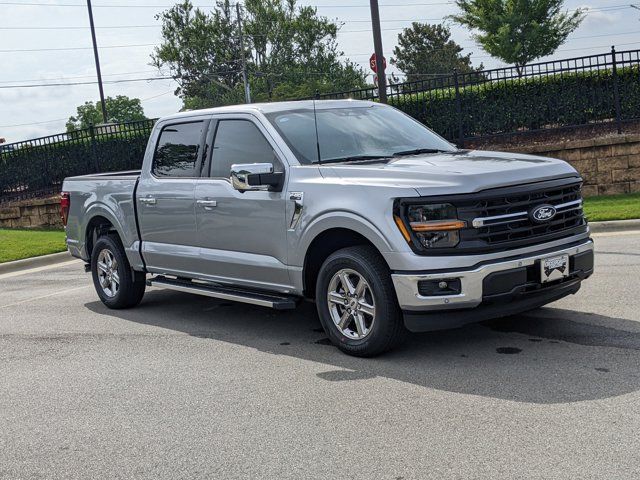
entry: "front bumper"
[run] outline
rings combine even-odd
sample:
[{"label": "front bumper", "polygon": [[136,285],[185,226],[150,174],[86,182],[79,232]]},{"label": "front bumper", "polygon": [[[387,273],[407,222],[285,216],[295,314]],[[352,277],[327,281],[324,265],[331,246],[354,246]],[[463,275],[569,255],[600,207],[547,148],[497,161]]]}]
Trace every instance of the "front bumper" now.
[{"label": "front bumper", "polygon": [[[507,258],[497,261],[482,262],[469,269],[455,269],[423,272],[393,273],[392,278],[400,307],[406,313],[427,313],[435,311],[468,309],[496,302],[513,302],[525,299],[522,297],[537,298],[541,301],[549,297],[547,302],[557,300],[557,293],[564,292],[563,297],[578,290],[580,281],[593,273],[593,243],[590,239],[573,245],[549,249],[521,256]],[[536,274],[541,259],[567,253],[570,258],[570,276],[560,281],[542,285]],[[459,278],[460,284],[460,292],[456,294],[427,296],[421,295],[419,285],[422,281],[446,281]],[[533,308],[540,306],[537,301],[531,304]]]}]

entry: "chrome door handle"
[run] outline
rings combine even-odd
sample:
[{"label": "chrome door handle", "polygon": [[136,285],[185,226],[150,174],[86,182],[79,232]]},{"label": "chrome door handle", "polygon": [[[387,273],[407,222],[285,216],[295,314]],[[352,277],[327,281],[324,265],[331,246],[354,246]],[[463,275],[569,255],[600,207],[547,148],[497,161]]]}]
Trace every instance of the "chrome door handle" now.
[{"label": "chrome door handle", "polygon": [[197,200],[196,204],[201,205],[206,208],[209,207],[216,207],[217,205],[217,201],[215,200]]},{"label": "chrome door handle", "polygon": [[142,203],[148,205],[152,205],[156,204],[156,199],[152,197],[142,197],[138,200]]}]

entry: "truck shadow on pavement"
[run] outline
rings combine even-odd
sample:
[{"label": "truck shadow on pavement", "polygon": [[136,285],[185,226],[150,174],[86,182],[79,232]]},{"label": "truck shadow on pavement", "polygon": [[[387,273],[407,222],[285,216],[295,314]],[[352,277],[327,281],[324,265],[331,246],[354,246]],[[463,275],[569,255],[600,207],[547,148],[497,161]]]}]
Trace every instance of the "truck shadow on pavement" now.
[{"label": "truck shadow on pavement", "polygon": [[346,382],[383,377],[434,389],[522,402],[545,404],[574,402],[619,396],[640,389],[640,322],[553,308],[541,309],[522,315],[505,318],[453,330],[411,335],[405,344],[393,351],[376,358],[363,359],[346,356],[330,344],[321,328],[313,304],[303,304],[297,310],[280,312],[244,304],[227,302],[165,290],[148,291],[139,307],[129,310],[111,311],[98,301],[85,304],[88,309],[99,314],[185,333],[195,337],[233,343],[276,355],[284,355],[325,364],[330,368],[316,376],[328,382]]}]

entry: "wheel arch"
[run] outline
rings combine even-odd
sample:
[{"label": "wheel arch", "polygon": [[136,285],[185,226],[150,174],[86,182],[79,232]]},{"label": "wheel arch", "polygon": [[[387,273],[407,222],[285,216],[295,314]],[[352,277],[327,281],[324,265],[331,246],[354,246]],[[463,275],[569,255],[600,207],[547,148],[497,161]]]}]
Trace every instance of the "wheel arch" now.
[{"label": "wheel arch", "polygon": [[320,232],[310,241],[305,253],[302,272],[302,276],[303,292],[305,297],[311,298],[315,298],[315,290],[318,274],[322,265],[329,256],[336,251],[344,248],[361,245],[369,246],[375,249],[384,260],[381,250],[375,243],[362,233],[350,228],[342,227],[331,227]]},{"label": "wheel arch", "polygon": [[87,224],[85,231],[85,250],[87,258],[91,258],[93,247],[100,236],[113,232],[120,238],[120,235],[116,228],[111,220],[101,213],[98,213],[91,217]]}]

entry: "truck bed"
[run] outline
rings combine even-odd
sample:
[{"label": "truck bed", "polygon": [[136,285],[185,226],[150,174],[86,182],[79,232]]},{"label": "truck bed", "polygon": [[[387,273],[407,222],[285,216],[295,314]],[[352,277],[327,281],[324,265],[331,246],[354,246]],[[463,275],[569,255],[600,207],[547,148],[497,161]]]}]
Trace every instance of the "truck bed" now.
[{"label": "truck bed", "polygon": [[81,258],[85,261],[89,260],[86,247],[87,237],[87,229],[91,227],[89,220],[110,223],[117,232],[126,252],[130,262],[134,268],[141,266],[141,259],[139,253],[139,237],[137,223],[135,195],[141,171],[137,170],[92,174],[66,178],[63,184],[62,191],[69,194],[70,202],[70,207],[66,229],[67,243],[69,251],[73,256]]},{"label": "truck bed", "polygon": [[130,170],[128,171],[124,171],[101,173],[82,175],[81,176],[67,177],[64,181],[79,181],[107,179],[111,180],[115,179],[122,180],[137,180],[141,174],[141,170]]}]

